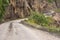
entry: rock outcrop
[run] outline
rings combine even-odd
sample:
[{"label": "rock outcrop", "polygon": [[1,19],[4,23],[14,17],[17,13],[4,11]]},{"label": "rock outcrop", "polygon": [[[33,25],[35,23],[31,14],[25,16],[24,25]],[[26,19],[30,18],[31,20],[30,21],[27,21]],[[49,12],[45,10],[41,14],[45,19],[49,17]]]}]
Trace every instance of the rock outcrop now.
[{"label": "rock outcrop", "polygon": [[10,19],[10,18],[13,19],[18,18],[22,18],[26,17],[30,15],[30,12],[31,10],[39,12],[44,12],[49,10],[53,8],[54,7],[50,7],[53,6],[53,5],[49,3],[45,0],[10,0],[10,3],[7,9],[7,11],[5,17],[5,18]]}]

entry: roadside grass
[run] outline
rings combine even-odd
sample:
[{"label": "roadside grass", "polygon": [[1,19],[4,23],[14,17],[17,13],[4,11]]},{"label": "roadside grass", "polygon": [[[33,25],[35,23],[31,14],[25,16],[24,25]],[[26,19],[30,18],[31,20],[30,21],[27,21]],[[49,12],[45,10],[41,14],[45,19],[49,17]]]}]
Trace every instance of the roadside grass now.
[{"label": "roadside grass", "polygon": [[[57,27],[53,25],[50,26],[46,25],[48,26],[43,26],[42,27],[47,29],[47,31],[52,32],[56,32],[60,33],[60,26],[58,29]],[[42,26],[37,27],[39,24],[36,23],[32,20],[27,20],[26,22],[30,24],[30,25],[34,25],[36,29],[37,28],[40,28]],[[35,26],[36,24],[37,26]]]},{"label": "roadside grass", "polygon": [[[60,27],[58,27],[55,25],[54,24],[55,21],[54,21],[52,17],[44,17],[46,16],[42,14],[44,13],[32,12],[27,21],[26,22],[32,25],[39,25],[43,27],[44,28],[45,28],[50,32],[60,32]],[[36,26],[35,26],[36,28],[38,27]],[[38,28],[40,28],[39,26]]]}]

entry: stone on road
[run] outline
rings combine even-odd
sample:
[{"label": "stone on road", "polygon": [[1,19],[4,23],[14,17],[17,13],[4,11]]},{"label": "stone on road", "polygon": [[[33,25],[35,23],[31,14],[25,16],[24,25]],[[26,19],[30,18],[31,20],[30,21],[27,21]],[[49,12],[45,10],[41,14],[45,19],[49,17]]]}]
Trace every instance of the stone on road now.
[{"label": "stone on road", "polygon": [[[60,40],[60,38],[57,37],[52,35],[47,32],[46,32],[39,30],[27,27],[24,25],[15,21],[12,21],[12,23],[10,22],[5,23],[0,25],[0,40]],[[18,20],[17,19],[17,21],[18,21]]]}]

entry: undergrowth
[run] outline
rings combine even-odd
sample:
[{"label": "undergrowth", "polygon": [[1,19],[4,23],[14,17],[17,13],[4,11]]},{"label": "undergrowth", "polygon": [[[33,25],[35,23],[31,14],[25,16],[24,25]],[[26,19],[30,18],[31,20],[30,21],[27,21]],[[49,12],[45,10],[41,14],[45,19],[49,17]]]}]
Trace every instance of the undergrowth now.
[{"label": "undergrowth", "polygon": [[49,30],[47,31],[56,32],[60,32],[60,28],[55,26],[53,23],[55,22],[52,17],[49,16],[45,17],[46,16],[42,13],[34,12],[32,10],[30,17],[29,15],[29,20],[26,22],[29,22],[31,24],[37,24],[42,26],[43,27],[47,28]]}]

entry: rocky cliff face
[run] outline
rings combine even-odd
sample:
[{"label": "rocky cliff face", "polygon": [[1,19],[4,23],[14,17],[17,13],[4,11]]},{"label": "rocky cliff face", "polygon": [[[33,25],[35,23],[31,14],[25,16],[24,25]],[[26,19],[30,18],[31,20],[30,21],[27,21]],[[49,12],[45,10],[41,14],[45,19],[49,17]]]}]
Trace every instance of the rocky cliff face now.
[{"label": "rocky cliff face", "polygon": [[50,7],[54,5],[50,4],[47,4],[49,3],[45,0],[10,0],[10,3],[8,7],[7,6],[7,11],[5,16],[7,16],[5,17],[9,19],[10,18],[14,19],[15,18],[21,18],[26,17],[30,15],[30,10],[36,11],[39,12],[44,12],[49,10],[53,8],[54,7]]}]

